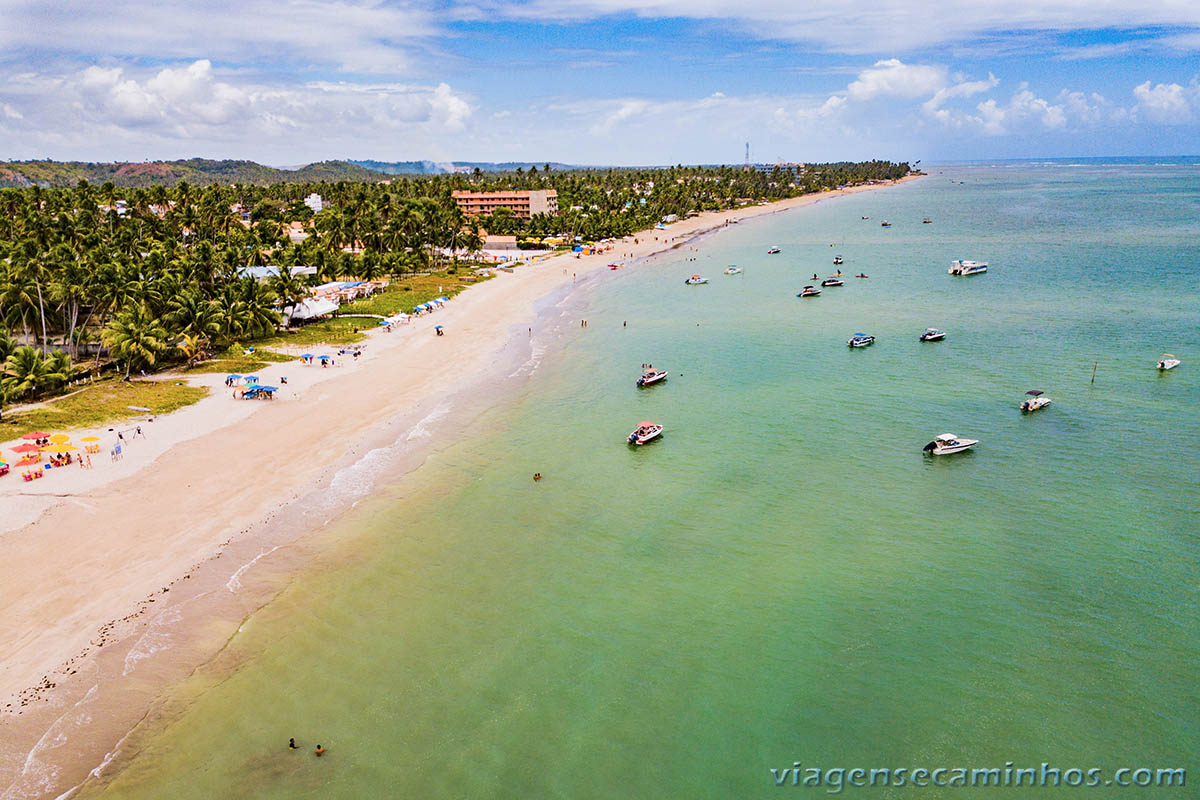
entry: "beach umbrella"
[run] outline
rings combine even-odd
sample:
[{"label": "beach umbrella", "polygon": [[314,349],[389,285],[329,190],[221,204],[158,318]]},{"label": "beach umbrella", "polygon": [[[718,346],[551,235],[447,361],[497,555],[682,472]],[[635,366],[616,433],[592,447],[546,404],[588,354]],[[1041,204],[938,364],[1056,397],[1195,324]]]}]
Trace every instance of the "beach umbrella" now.
[{"label": "beach umbrella", "polygon": [[57,444],[66,443],[70,441],[70,436],[63,434],[56,434],[48,438],[51,442]]},{"label": "beach umbrella", "polygon": [[56,443],[41,448],[42,452],[57,453],[64,453],[74,451],[78,451],[78,447],[65,443]]},{"label": "beach umbrella", "polygon": [[38,452],[42,449],[34,443],[26,443],[12,448],[13,452],[22,453],[27,453]]},{"label": "beach umbrella", "polygon": [[300,357],[303,359],[311,359],[314,357],[313,354],[302,354]]},{"label": "beach umbrella", "polygon": [[50,434],[45,432],[34,432],[23,435],[21,438],[24,440],[31,440],[44,439],[50,436]]},{"label": "beach umbrella", "polygon": [[80,441],[83,442],[96,442],[100,441],[100,438],[95,436],[90,436],[86,437],[82,437]]},{"label": "beach umbrella", "polygon": [[435,326],[435,330],[442,330],[444,326],[440,325],[436,325],[438,326]]}]

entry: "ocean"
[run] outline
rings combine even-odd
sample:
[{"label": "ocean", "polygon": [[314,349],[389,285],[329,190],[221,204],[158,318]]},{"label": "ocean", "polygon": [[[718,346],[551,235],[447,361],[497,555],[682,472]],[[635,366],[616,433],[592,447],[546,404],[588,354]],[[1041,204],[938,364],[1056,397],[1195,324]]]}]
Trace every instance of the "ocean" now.
[{"label": "ocean", "polygon": [[[742,223],[641,265],[601,273],[548,313],[533,333],[541,364],[412,476],[388,483],[321,533],[325,551],[266,607],[247,619],[222,658],[176,689],[82,797],[722,798],[835,793],[872,797],[1063,797],[1064,788],[981,787],[974,769],[1002,784],[1016,770],[1037,769],[1037,781],[1159,781],[1158,770],[1184,768],[1200,783],[1200,448],[1200,164],[1108,162],[934,166],[923,180]],[[935,459],[921,447],[943,431],[981,440],[973,452]],[[624,438],[643,418],[666,426],[660,441],[633,449]],[[840,253],[846,284],[800,300],[800,287],[831,274]],[[640,391],[633,385],[644,362],[671,371],[667,383]],[[946,274],[952,258],[988,261],[988,274],[962,278]],[[946,783],[962,768],[975,788],[918,786],[940,767]],[[1032,415],[1017,409],[1027,390],[1044,390],[1053,405]],[[859,331],[878,337],[873,347],[849,349],[845,339]],[[1164,351],[1185,362],[1167,374],[1153,368]],[[948,331],[944,342],[917,341],[928,325]],[[1149,788],[1138,796],[1180,798],[1179,788]],[[708,285],[684,286],[692,272],[709,277]]]}]

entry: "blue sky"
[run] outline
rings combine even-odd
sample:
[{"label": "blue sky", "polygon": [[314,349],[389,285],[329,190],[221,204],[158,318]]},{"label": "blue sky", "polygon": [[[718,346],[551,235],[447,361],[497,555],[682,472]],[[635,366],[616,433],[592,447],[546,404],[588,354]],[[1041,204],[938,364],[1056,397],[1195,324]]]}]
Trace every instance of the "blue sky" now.
[{"label": "blue sky", "polygon": [[738,163],[749,140],[754,161],[884,158],[925,161],[1027,157],[1198,154],[1200,146],[1200,3],[1175,0],[1008,0],[1004,2],[881,0],[855,6],[836,0],[483,0],[420,2],[292,0],[72,4],[0,0],[0,158],[135,160],[197,156],[246,158],[283,165],[343,157],[388,160],[550,160],[589,164]]}]

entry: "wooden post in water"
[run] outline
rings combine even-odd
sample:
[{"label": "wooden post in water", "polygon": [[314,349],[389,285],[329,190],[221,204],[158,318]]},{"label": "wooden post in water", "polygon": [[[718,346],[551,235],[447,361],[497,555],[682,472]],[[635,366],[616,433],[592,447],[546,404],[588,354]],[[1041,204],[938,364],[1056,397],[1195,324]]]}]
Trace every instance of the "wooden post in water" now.
[{"label": "wooden post in water", "polygon": [[1091,379],[1091,384],[1094,385],[1096,370],[1096,369],[1098,365],[1098,361],[1097,360],[1094,364],[1093,371]]}]

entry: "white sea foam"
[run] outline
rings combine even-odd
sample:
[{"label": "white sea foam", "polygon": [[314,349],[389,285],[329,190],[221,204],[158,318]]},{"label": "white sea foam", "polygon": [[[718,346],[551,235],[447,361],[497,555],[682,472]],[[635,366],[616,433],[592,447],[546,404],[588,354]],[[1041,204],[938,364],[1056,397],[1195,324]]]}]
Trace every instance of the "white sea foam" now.
[{"label": "white sea foam", "polygon": [[172,638],[163,628],[179,621],[182,615],[178,608],[168,608],[155,617],[148,625],[147,629],[126,654],[124,661],[123,676],[129,675],[139,662],[171,646]]},{"label": "white sea foam", "polygon": [[226,588],[232,593],[243,587],[239,578],[258,561],[278,549],[280,545],[276,545],[261,552],[251,560],[241,566],[235,571],[226,584]]}]

